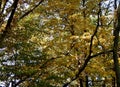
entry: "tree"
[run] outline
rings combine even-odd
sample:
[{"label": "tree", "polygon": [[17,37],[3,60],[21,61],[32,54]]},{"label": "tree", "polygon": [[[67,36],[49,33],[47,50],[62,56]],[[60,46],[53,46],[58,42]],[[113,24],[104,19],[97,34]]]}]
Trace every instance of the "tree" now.
[{"label": "tree", "polygon": [[[33,70],[33,67],[38,66],[38,63],[43,60],[42,59],[46,55],[44,54],[39,50],[35,48],[34,44],[29,43],[27,42],[31,36],[32,35],[31,32],[32,32],[30,29],[28,33],[28,28],[34,28],[32,27],[27,27],[27,29],[26,30],[27,23],[30,21],[26,21],[26,26],[22,25],[21,27],[20,24],[22,23],[18,21],[22,20],[22,19],[27,16],[37,8],[43,1],[44,0],[38,1],[40,0],[30,1],[16,0],[12,1],[8,0],[4,1],[5,0],[1,0],[0,3],[0,11],[1,15],[0,20],[0,41],[1,45],[0,47],[3,47],[0,49],[5,49],[5,52],[2,51],[1,56],[1,79],[2,81],[6,81],[6,85],[7,87],[10,83],[14,82],[13,85],[13,87],[15,87],[29,78],[34,74],[32,73],[36,73],[36,69],[34,68]],[[30,59],[29,61],[28,59],[32,57],[35,60]],[[37,61],[39,57],[41,60]],[[32,63],[35,62],[36,62],[36,64]],[[16,80],[19,80],[17,83]],[[28,7],[25,6],[27,5]],[[39,56],[38,54],[39,51]],[[15,71],[18,70],[17,72]],[[16,67],[17,66],[19,67]],[[26,70],[23,70],[24,69]],[[24,77],[21,77],[22,76]]]},{"label": "tree", "polygon": [[113,55],[114,65],[116,77],[117,83],[117,87],[119,87],[120,85],[120,75],[119,77],[120,73],[119,63],[118,56],[118,48],[119,50],[118,46],[119,48],[118,42],[119,44],[119,33],[120,29],[119,31],[120,27],[120,10],[119,12],[120,8],[120,2],[118,8],[117,7],[117,0],[114,0],[114,4],[115,4],[114,8],[116,12],[115,18],[116,16],[116,18],[114,22],[114,34],[113,34],[115,38],[114,39]]},{"label": "tree", "polygon": [[[47,21],[46,20],[46,24],[43,25],[45,26],[44,31],[48,31],[47,32],[51,30],[52,34],[50,34],[54,37],[52,41],[52,46],[56,49],[54,54],[58,51],[59,51],[57,55],[60,55],[60,52],[66,54],[67,54],[70,59],[67,60],[71,61],[70,60],[76,61],[75,62],[74,66],[70,66],[74,63],[72,61],[69,66],[74,68],[75,73],[76,73],[74,78],[69,82],[64,85],[66,85],[70,84],[70,83],[78,78],[81,73],[85,68],[88,63],[92,58],[102,54],[109,53],[113,51],[109,49],[112,47],[112,42],[106,44],[105,39],[107,42],[112,41],[113,41],[113,37],[111,31],[112,31],[112,27],[110,27],[109,28],[109,34],[108,32],[108,28],[107,24],[109,24],[111,26],[111,21],[113,20],[106,18],[108,17],[104,16],[104,12],[104,11],[100,9],[104,9],[100,5],[105,2],[101,2],[95,1],[97,2],[93,5],[92,6],[93,8],[91,8],[91,2],[93,1],[88,1],[87,4],[83,5],[85,2],[86,1],[81,2],[81,7],[86,5],[89,7],[82,9],[78,9],[79,7],[79,3],[75,3],[80,1],[73,1],[75,2],[67,1],[62,2],[60,1],[53,1],[52,3],[50,1],[51,9],[48,5],[48,9],[50,9],[50,13],[48,10],[47,13],[51,15],[51,21],[49,18],[49,15],[48,14],[48,19],[47,17],[45,17]],[[106,35],[110,36],[110,39],[108,39],[104,36]],[[50,52],[54,52],[55,51],[49,48]],[[57,4],[53,6],[52,5],[53,2]],[[60,37],[56,37],[56,32],[57,34]],[[60,8],[60,6],[65,8],[64,9]],[[52,13],[52,12],[56,13],[55,15],[53,14]],[[75,66],[79,66],[78,69],[76,69],[77,67]],[[92,17],[96,17],[94,20],[92,19],[94,18]],[[106,12],[105,14],[109,15],[108,14],[108,13]],[[60,28],[60,24],[61,26],[63,28]],[[107,11],[108,11],[108,10],[106,7]],[[67,61],[66,64],[68,64]],[[78,63],[78,64],[75,63],[79,62]],[[79,71],[78,72],[78,73],[75,72]],[[62,47],[57,47],[60,46]],[[60,49],[62,50],[57,50]],[[54,53],[49,53],[52,54]],[[55,36],[54,34],[55,32]],[[63,49],[64,47],[64,51]],[[61,4],[58,4],[59,3]],[[75,4],[77,5],[74,5]],[[94,9],[94,12],[93,10]],[[92,21],[94,22],[91,22]],[[103,24],[105,25],[102,25]],[[63,61],[64,63],[64,60]]]},{"label": "tree", "polygon": [[[1,16],[2,23],[1,21],[1,29],[4,31],[1,31],[1,43],[4,43],[0,46],[3,48],[6,48],[5,53],[1,53],[1,57],[2,69],[3,75],[10,74],[7,78],[3,77],[4,80],[8,80],[8,77],[10,77],[9,81],[14,81],[14,82],[13,86],[21,85],[22,86],[28,86],[30,85],[34,87],[37,86],[47,86],[46,83],[51,87],[58,87],[62,86],[65,87],[68,85],[72,85],[74,86],[79,85],[79,80],[82,79],[84,80],[85,76],[87,75],[94,78],[93,74],[98,75],[102,77],[106,77],[111,78],[115,76],[113,71],[112,55],[114,59],[117,59],[118,51],[118,47],[119,45],[117,39],[118,33],[113,35],[113,20],[114,18],[111,13],[111,6],[113,5],[113,1],[103,0],[45,0],[47,1],[41,0],[42,1],[36,0],[32,1],[26,0],[18,0],[20,1],[15,0],[11,5],[15,9],[11,9],[6,12],[7,15],[11,12],[10,16]],[[13,66],[4,64],[4,61],[12,61]],[[2,2],[5,5],[2,5],[3,10],[7,11],[7,4],[6,4]],[[23,8],[25,4],[29,7]],[[118,61],[113,64],[119,64]],[[8,4],[10,0],[6,0]],[[19,81],[15,83],[15,79]],[[16,1],[19,3],[15,5]],[[6,58],[7,55],[7,60],[3,59]],[[14,68],[14,71],[10,70]],[[115,71],[119,70],[117,68]],[[10,75],[14,75],[13,77]]]},{"label": "tree", "polygon": [[[6,37],[8,32],[12,31],[11,29],[11,25],[15,24],[14,25],[15,27],[16,22],[20,20],[29,14],[41,4],[44,0],[37,1],[37,0],[33,2],[34,1],[31,1],[27,0],[29,1],[24,0],[26,1],[18,0],[14,0],[13,2],[8,0],[5,1],[1,0],[0,3],[0,11],[1,15],[0,20],[1,24],[0,22],[1,31],[0,29],[1,33],[0,42],[2,43],[4,39],[4,37]],[[28,7],[28,8],[24,6],[27,5]],[[8,20],[5,20],[6,19]]]}]

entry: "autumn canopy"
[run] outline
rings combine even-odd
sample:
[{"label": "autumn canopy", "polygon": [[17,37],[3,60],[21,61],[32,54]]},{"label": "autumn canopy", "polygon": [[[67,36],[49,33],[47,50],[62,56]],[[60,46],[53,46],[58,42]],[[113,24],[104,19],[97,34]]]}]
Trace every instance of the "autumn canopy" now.
[{"label": "autumn canopy", "polygon": [[119,0],[0,0],[0,87],[3,82],[5,87],[9,87],[11,84],[11,87],[62,87],[96,87],[120,87],[120,66],[119,68],[120,61],[119,57],[120,53],[119,31],[120,27],[120,9]]}]

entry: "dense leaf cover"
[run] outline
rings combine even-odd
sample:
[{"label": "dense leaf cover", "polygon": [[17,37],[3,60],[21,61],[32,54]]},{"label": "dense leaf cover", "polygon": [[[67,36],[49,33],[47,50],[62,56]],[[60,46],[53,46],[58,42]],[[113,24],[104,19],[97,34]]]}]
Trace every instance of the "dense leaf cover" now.
[{"label": "dense leaf cover", "polygon": [[[80,85],[79,79],[85,80],[85,76],[88,75],[92,80],[96,80],[96,78],[105,78],[110,80],[114,77],[116,77],[115,74],[116,69],[114,67],[115,62],[113,56],[115,52],[119,55],[118,47],[119,49],[119,44],[115,46],[115,39],[116,35],[112,33],[116,30],[117,22],[116,11],[113,11],[113,5],[115,1],[109,0],[0,0],[0,48],[1,46],[0,53],[0,81],[4,81],[7,86],[12,84],[12,87],[20,86],[21,87],[58,87],[70,85],[76,87]],[[119,42],[119,38],[116,38],[117,39]],[[116,49],[118,51],[113,51]],[[113,47],[116,46],[117,48]]]}]

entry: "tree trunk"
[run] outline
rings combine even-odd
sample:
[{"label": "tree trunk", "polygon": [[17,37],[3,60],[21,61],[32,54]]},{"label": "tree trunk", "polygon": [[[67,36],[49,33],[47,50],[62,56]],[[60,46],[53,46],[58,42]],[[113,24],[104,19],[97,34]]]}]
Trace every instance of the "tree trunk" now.
[{"label": "tree trunk", "polygon": [[86,74],[86,87],[89,87],[88,80],[88,76]]},{"label": "tree trunk", "polygon": [[80,87],[83,87],[83,83],[82,79],[79,79],[80,83]]},{"label": "tree trunk", "polygon": [[[115,15],[114,28],[114,34],[113,32],[114,36],[114,42],[113,53],[114,67],[116,76],[117,86],[118,87],[120,87],[120,70],[119,66],[118,53],[117,54],[118,50],[118,47],[119,37],[120,23],[120,11],[119,13],[120,9],[119,10],[120,7],[120,2],[117,10],[115,14],[118,14],[116,15]],[[117,1],[115,0],[115,7],[117,4],[116,5]],[[115,9],[116,11],[116,6]]]}]

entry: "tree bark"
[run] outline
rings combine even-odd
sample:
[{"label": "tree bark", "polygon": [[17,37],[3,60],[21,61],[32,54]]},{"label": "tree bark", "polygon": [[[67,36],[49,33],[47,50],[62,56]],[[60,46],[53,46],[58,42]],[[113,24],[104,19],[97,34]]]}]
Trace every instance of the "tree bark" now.
[{"label": "tree bark", "polygon": [[[113,32],[114,38],[114,42],[113,53],[114,67],[116,76],[117,86],[118,87],[120,87],[120,70],[119,66],[118,53],[117,54],[118,50],[119,37],[120,23],[120,14],[119,10],[120,12],[119,6],[120,8],[120,2],[117,10],[116,9],[117,1],[115,0],[115,7],[116,13],[114,13],[118,15],[115,15],[114,28],[114,34]],[[117,19],[116,20],[116,18],[117,18]]]},{"label": "tree bark", "polygon": [[86,74],[86,87],[89,87],[88,80],[88,76]]},{"label": "tree bark", "polygon": [[79,79],[80,83],[80,87],[83,87],[83,80],[81,79]]}]

